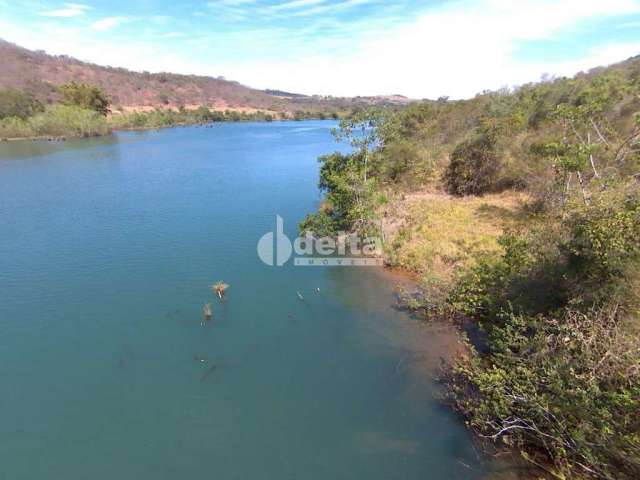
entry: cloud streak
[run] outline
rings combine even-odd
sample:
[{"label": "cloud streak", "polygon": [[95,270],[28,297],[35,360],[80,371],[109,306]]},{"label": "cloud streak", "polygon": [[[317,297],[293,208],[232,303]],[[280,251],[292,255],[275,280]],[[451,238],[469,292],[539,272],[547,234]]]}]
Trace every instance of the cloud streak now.
[{"label": "cloud streak", "polygon": [[91,24],[91,29],[99,32],[103,32],[114,28],[130,20],[128,17],[116,17],[106,17],[96,21]]},{"label": "cloud streak", "polygon": [[609,41],[598,47],[575,53],[570,61],[531,61],[517,56],[518,47],[526,43],[553,40],[559,33],[573,29],[582,22],[594,19],[615,18],[640,12],[640,2],[628,0],[611,0],[604,4],[597,0],[523,0],[516,2],[501,0],[459,1],[426,10],[413,21],[386,28],[383,35],[372,35],[364,30],[358,40],[349,42],[351,49],[339,56],[316,53],[295,61],[256,62],[228,65],[228,76],[246,82],[251,78],[259,79],[257,86],[274,85],[285,90],[301,90],[305,93],[329,92],[338,95],[364,95],[402,93],[417,98],[447,95],[456,98],[469,97],[480,91],[537,80],[543,73],[570,75],[588,67],[615,62],[640,52],[640,36],[637,43]]},{"label": "cloud streak", "polygon": [[296,9],[303,8],[324,3],[328,0],[293,0],[288,2],[275,5],[269,8],[272,11],[278,11]]},{"label": "cloud streak", "polygon": [[76,17],[85,15],[88,10],[92,9],[88,5],[72,3],[68,3],[62,8],[58,9],[49,11],[41,12],[40,16],[65,18]]},{"label": "cloud streak", "polygon": [[[0,30],[7,39],[31,48],[44,48],[55,54],[65,53],[87,60],[141,70],[220,75],[260,88],[276,88],[289,91],[345,96],[401,93],[416,98],[435,98],[446,95],[456,98],[469,97],[480,91],[538,80],[542,74],[570,75],[588,67],[616,62],[640,52],[640,35],[617,27],[639,21],[640,0],[518,0],[456,0],[438,3],[402,0],[391,3],[378,0],[284,0],[274,3],[263,0],[220,0],[209,4],[199,17],[189,13],[168,15],[168,10],[155,9],[147,16],[131,14],[93,18],[87,6],[66,3],[64,10],[72,10],[78,18],[71,24],[64,23],[63,14],[39,24],[31,18],[27,26],[0,18]],[[132,26],[124,24],[145,18]]]}]

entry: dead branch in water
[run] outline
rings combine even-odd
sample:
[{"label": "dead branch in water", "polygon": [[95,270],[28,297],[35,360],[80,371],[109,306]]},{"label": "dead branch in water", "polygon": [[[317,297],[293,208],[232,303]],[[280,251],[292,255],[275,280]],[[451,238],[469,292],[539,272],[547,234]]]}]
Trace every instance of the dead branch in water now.
[{"label": "dead branch in water", "polygon": [[211,287],[214,293],[217,294],[221,300],[224,296],[226,291],[229,287],[229,285],[221,281],[220,281],[216,283]]}]

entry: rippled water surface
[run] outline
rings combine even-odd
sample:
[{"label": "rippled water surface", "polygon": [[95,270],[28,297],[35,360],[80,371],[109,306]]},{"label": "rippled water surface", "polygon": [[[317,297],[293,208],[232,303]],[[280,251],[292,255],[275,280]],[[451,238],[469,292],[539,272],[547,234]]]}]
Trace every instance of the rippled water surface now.
[{"label": "rippled water surface", "polygon": [[[458,420],[432,398],[437,390],[422,366],[424,358],[435,363],[447,344],[447,333],[421,326],[393,308],[393,282],[371,270],[263,266],[256,254],[257,239],[273,228],[276,213],[284,217],[286,233],[295,235],[297,222],[319,204],[317,156],[338,149],[330,134],[331,122],[285,123],[216,124],[211,128],[181,128],[59,143],[21,142],[0,145],[0,477],[10,479],[230,479],[389,480],[479,478],[482,473],[468,435]],[[219,279],[231,284],[225,303],[218,302],[208,287]],[[201,326],[203,302],[213,303],[214,321]]]}]

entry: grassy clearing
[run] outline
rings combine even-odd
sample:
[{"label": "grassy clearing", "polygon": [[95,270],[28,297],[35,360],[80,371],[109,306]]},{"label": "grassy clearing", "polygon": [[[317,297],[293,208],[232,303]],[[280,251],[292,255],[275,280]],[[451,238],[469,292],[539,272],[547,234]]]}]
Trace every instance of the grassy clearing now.
[{"label": "grassy clearing", "polygon": [[527,195],[517,192],[506,192],[478,197],[454,197],[446,194],[424,192],[405,196],[392,201],[386,210],[386,219],[393,219],[382,223],[386,236],[386,247],[387,262],[392,266],[418,274],[425,286],[434,293],[445,294],[453,284],[456,270],[471,267],[478,253],[498,254],[501,250],[498,239],[506,229],[516,227],[531,219],[531,215],[526,211]]}]

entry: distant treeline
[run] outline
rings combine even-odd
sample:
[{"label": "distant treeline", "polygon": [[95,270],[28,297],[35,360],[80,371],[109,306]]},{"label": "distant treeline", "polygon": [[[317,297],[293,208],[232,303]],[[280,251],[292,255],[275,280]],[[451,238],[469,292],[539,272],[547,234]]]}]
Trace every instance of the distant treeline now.
[{"label": "distant treeline", "polygon": [[109,99],[99,87],[72,82],[59,87],[62,102],[45,106],[31,94],[14,89],[0,89],[0,139],[39,137],[81,137],[103,135],[115,129],[147,129],[217,122],[270,121],[280,120],[337,119],[349,115],[349,112],[318,112],[299,110],[291,114],[260,111],[246,112],[228,109],[224,111],[211,110],[206,105],[195,109],[188,109],[181,107],[177,109],[156,109],[149,111],[136,111],[128,113],[117,111],[112,113]]},{"label": "distant treeline", "polygon": [[232,122],[263,121],[268,122],[287,119],[299,121],[313,119],[339,119],[340,115],[336,112],[329,114],[318,112],[297,111],[291,116],[260,111],[250,112],[245,112],[228,109],[224,111],[212,110],[205,106],[201,106],[196,109],[187,109],[183,107],[177,110],[163,109],[157,109],[147,112],[136,112],[116,114],[109,118],[109,123],[116,129],[159,128],[177,125],[202,124],[216,122]]},{"label": "distant treeline", "polygon": [[109,110],[109,101],[99,88],[83,84],[70,83],[60,87],[62,103],[45,106],[30,94],[13,89],[0,90],[0,138],[21,138],[45,136],[61,137],[66,136],[95,136],[110,133],[110,127],[106,117]]}]

